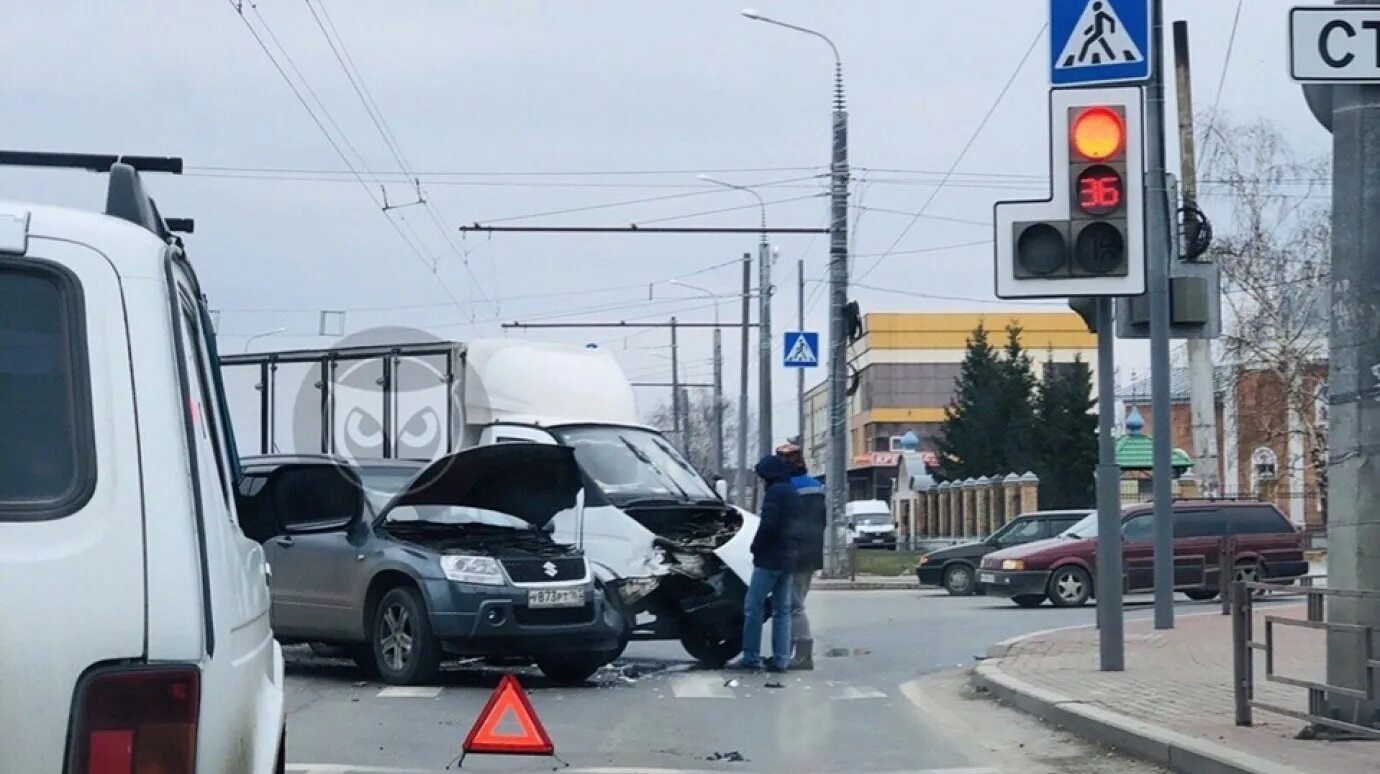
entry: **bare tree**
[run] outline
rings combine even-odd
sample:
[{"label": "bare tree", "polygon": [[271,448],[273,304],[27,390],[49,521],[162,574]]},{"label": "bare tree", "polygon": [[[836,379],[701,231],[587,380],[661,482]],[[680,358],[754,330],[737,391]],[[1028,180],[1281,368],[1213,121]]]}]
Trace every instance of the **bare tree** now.
[{"label": "bare tree", "polygon": [[[677,438],[674,432],[675,424],[671,402],[667,401],[658,405],[648,416],[650,423],[663,431],[682,452],[690,463],[709,481],[721,473],[716,468],[715,439],[714,428],[715,416],[713,395],[706,390],[687,391],[684,399],[686,415],[686,438]],[[724,399],[724,459],[728,465],[734,458],[735,448],[736,414],[730,401]],[[731,480],[732,476],[725,472],[725,476]]]},{"label": "bare tree", "polygon": [[1227,361],[1257,375],[1249,382],[1257,394],[1245,396],[1259,407],[1283,406],[1283,419],[1274,411],[1256,411],[1253,420],[1267,441],[1280,441],[1286,450],[1283,468],[1291,471],[1305,467],[1314,471],[1322,497],[1326,491],[1326,421],[1325,402],[1329,296],[1331,216],[1328,200],[1330,165],[1328,158],[1299,159],[1274,126],[1264,121],[1234,126],[1226,116],[1218,115],[1205,122],[1207,135],[1203,140],[1203,197],[1231,205],[1213,213],[1216,235],[1209,255],[1221,268],[1224,286],[1224,347]]}]

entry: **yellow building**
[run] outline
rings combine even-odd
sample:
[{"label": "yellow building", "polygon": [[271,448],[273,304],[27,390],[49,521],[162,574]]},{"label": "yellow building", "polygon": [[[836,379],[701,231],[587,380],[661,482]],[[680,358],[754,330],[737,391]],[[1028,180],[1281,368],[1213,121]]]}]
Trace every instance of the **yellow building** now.
[{"label": "yellow building", "polygon": [[[1095,371],[1096,338],[1073,312],[1027,312],[1019,313],[878,313],[865,315],[865,335],[850,348],[850,360],[857,387],[849,402],[850,499],[889,498],[902,435],[911,430],[918,436],[920,453],[932,453],[946,406],[950,405],[969,336],[980,323],[986,327],[993,347],[1005,346],[1007,325],[1021,326],[1021,342],[1035,362],[1037,379],[1048,369],[1080,359]],[[823,381],[806,393],[805,453],[812,471],[827,473],[827,386]]]}]

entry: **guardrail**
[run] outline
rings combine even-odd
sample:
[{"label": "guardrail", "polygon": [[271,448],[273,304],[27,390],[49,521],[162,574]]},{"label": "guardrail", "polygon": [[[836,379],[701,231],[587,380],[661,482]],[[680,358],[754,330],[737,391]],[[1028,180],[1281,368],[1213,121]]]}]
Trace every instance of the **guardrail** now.
[{"label": "guardrail", "polygon": [[[1325,621],[1326,598],[1342,598],[1380,600],[1380,592],[1323,588],[1312,585],[1315,575],[1301,579],[1299,588],[1283,588],[1275,583],[1235,581],[1231,586],[1230,603],[1233,637],[1233,670],[1235,722],[1239,727],[1253,724],[1253,708],[1364,737],[1380,740],[1380,727],[1361,725],[1329,717],[1325,713],[1329,694],[1370,702],[1377,699],[1376,685],[1380,667],[1375,648],[1377,627]],[[1275,670],[1275,632],[1277,627],[1295,627],[1323,631],[1329,634],[1347,632],[1360,636],[1363,648],[1362,689],[1277,674]],[[1255,699],[1255,655],[1257,651],[1264,653],[1266,681],[1306,689],[1308,693],[1308,708],[1305,713]],[[1306,597],[1306,619],[1300,619],[1268,614],[1264,616],[1264,641],[1254,640],[1254,599],[1267,592],[1273,592],[1273,596],[1302,595]]]}]

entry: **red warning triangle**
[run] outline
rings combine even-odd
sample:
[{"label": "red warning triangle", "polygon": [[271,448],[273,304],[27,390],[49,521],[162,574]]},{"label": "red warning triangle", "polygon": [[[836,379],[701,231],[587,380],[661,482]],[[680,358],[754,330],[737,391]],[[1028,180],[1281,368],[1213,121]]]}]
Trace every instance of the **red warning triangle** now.
[{"label": "red warning triangle", "polygon": [[[553,755],[554,746],[541,723],[520,684],[512,674],[505,674],[485,705],[461,747],[464,753],[535,755]],[[517,722],[518,733],[499,732],[499,728],[510,717]]]}]

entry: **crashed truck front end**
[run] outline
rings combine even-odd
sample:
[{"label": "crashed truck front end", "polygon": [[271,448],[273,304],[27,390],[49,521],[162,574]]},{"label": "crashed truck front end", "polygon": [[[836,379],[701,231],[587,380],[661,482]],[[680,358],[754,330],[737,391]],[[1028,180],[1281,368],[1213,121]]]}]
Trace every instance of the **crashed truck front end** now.
[{"label": "crashed truck front end", "polygon": [[723,663],[740,650],[743,604],[751,568],[750,544],[757,528],[757,517],[723,502],[687,461],[655,430],[628,426],[578,425],[550,429],[558,442],[573,447],[584,474],[594,486],[587,486],[583,524],[555,523],[558,535],[568,529],[581,543],[605,583],[615,589],[633,628],[634,639],[679,639],[692,656],[707,663]]}]

